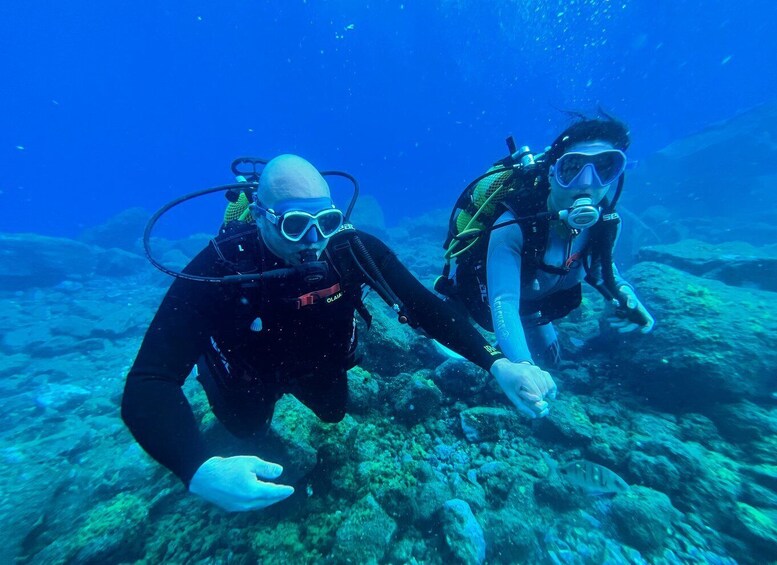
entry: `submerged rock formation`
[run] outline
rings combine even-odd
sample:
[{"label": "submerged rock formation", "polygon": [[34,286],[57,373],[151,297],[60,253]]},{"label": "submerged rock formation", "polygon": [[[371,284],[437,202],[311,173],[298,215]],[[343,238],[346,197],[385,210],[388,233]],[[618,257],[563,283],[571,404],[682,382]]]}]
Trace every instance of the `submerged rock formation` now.
[{"label": "submerged rock formation", "polygon": [[745,398],[766,400],[771,398],[775,384],[773,368],[777,365],[777,317],[772,315],[777,295],[773,292],[730,286],[718,281],[699,277],[658,263],[645,262],[637,265],[628,272],[629,281],[635,285],[646,305],[655,312],[657,321],[655,331],[648,336],[635,335],[612,339],[617,345],[611,350],[611,362],[618,364],[616,374],[651,401],[676,410],[701,409],[719,402],[733,402]]},{"label": "submerged rock formation", "polygon": [[715,216],[726,218],[747,216],[752,220],[765,213],[773,212],[777,206],[777,194],[774,189],[777,179],[777,138],[774,133],[777,129],[777,103],[770,103],[753,108],[727,120],[711,125],[698,133],[676,141],[640,162],[638,168],[628,174],[628,190],[624,195],[624,203],[630,208],[643,210],[649,206],[659,204],[671,209],[676,218]]}]

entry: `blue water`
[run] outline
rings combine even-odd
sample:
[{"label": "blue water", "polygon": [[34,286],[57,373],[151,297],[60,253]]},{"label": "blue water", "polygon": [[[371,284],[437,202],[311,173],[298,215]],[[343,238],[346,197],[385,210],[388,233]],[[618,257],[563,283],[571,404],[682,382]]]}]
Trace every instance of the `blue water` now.
[{"label": "blue water", "polygon": [[[768,0],[651,2],[646,0],[524,1],[473,2],[436,0],[422,2],[272,1],[125,2],[5,2],[0,5],[0,204],[0,231],[29,231],[70,237],[126,208],[140,206],[152,210],[173,197],[197,188],[229,182],[228,163],[240,153],[270,157],[283,152],[298,152],[321,168],[347,169],[361,180],[363,193],[378,197],[389,223],[432,207],[448,207],[465,183],[505,152],[503,139],[510,134],[536,148],[548,143],[566,122],[559,109],[591,110],[600,104],[632,125],[634,157],[644,156],[685,135],[776,97],[777,4]],[[179,229],[183,232],[214,230],[213,208],[193,206]]]}]

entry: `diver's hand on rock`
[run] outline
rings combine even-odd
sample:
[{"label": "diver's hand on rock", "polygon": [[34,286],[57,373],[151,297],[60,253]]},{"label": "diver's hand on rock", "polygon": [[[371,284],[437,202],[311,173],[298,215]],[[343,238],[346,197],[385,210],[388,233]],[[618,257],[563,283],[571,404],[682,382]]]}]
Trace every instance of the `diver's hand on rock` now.
[{"label": "diver's hand on rock", "polygon": [[235,456],[226,458],[213,457],[204,462],[196,471],[190,483],[189,491],[229,512],[257,510],[278,502],[294,493],[293,486],[264,482],[258,478],[273,479],[279,477],[283,470],[282,466],[251,456]]},{"label": "diver's hand on rock", "polygon": [[513,363],[506,359],[500,359],[493,364],[490,371],[507,396],[515,405],[519,411],[530,418],[540,418],[546,416],[550,410],[545,399],[555,399],[557,388],[549,373],[529,363]]},{"label": "diver's hand on rock", "polygon": [[629,333],[639,329],[640,333],[646,334],[652,331],[655,323],[654,319],[637,297],[633,289],[627,285],[621,285],[618,289],[620,293],[617,302],[614,315],[606,319],[610,327],[620,333]]}]

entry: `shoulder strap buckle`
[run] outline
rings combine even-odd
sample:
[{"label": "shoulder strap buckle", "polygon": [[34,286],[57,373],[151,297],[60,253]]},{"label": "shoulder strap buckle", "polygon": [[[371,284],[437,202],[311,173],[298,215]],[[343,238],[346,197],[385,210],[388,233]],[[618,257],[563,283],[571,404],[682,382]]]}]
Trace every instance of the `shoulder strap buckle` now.
[{"label": "shoulder strap buckle", "polygon": [[296,310],[306,306],[314,305],[322,300],[333,296],[340,292],[341,288],[339,283],[336,283],[328,288],[309,292],[297,298],[295,302]]}]

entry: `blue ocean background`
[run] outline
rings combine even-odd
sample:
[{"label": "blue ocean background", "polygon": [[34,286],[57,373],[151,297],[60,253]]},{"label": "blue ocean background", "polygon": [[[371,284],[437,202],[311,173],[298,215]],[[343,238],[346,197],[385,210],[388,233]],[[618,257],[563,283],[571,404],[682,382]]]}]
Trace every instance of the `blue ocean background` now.
[{"label": "blue ocean background", "polygon": [[[504,153],[507,134],[537,149],[550,142],[566,122],[560,109],[589,111],[600,105],[628,122],[634,133],[633,157],[638,159],[704,127],[774,98],[777,88],[775,21],[777,6],[765,0],[725,1],[552,1],[294,2],[139,2],[5,3],[0,8],[0,70],[4,79],[0,135],[2,230],[73,236],[128,207],[154,208],[187,191],[230,181],[227,166],[236,155],[272,156],[286,151],[301,154],[323,169],[345,169],[358,177],[365,193],[377,197],[389,222],[451,202],[467,182]],[[204,209],[189,217],[192,226],[208,230],[212,221]],[[57,210],[41,223],[41,208]]]},{"label": "blue ocean background", "polygon": [[[777,563],[777,135],[777,3],[765,0],[609,0],[361,2],[308,0],[51,2],[0,3],[0,536],[0,563],[659,563]],[[339,425],[325,425],[289,395],[279,402],[268,439],[255,453],[285,466],[284,478],[297,488],[294,498],[261,512],[226,514],[193,496],[135,443],[119,416],[124,379],[170,280],[147,264],[140,241],[146,221],[160,206],[190,191],[234,182],[228,166],[235,157],[298,153],[320,169],[348,171],[362,187],[353,221],[388,243],[427,287],[442,269],[442,244],[451,207],[465,185],[507,154],[506,137],[539,152],[570,123],[570,112],[596,113],[601,108],[630,124],[635,168],[626,173],[617,263],[658,322],[650,336],[613,336],[599,324],[608,311],[597,293],[586,287],[582,307],[557,323],[565,360],[552,373],[560,388],[547,419],[524,421],[484,371],[442,355],[428,339],[404,325],[373,295],[366,302],[375,318],[371,332],[361,325],[362,362],[349,373],[349,414]],[[218,193],[187,202],[162,219],[151,240],[155,256],[168,266],[181,269],[219,229],[226,201]],[[247,452],[216,423],[200,387],[191,377],[183,388],[206,438],[226,455]],[[594,468],[629,484],[629,489],[604,496],[579,471]],[[344,208],[350,195],[348,183],[333,180],[335,199]]]}]

